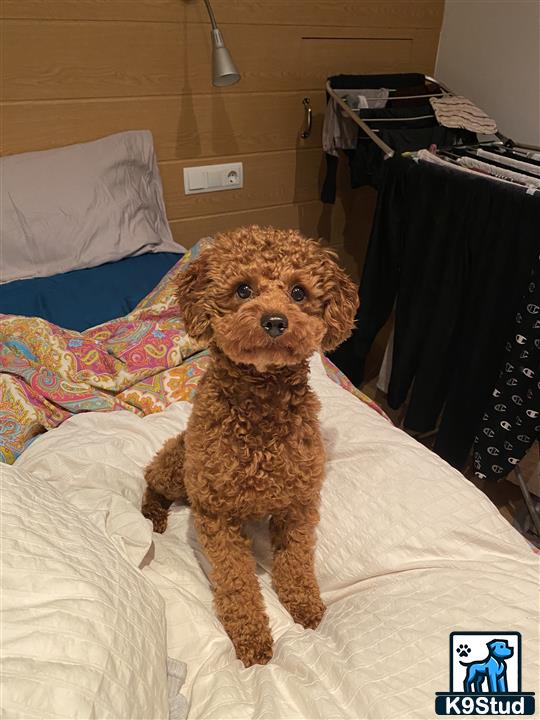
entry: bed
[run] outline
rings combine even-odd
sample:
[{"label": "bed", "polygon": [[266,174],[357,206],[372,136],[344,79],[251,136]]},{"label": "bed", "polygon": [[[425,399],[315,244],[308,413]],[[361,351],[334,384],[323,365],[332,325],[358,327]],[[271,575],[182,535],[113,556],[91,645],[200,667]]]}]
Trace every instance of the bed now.
[{"label": "bed", "polygon": [[522,685],[525,690],[539,690],[539,557],[472,483],[396,427],[317,354],[311,360],[311,384],[321,401],[321,422],[329,457],[318,536],[316,567],[327,612],[317,631],[302,630],[281,607],[271,587],[269,545],[264,522],[251,527],[259,575],[275,639],[275,654],[269,665],[244,669],[213,612],[207,565],[196,540],[188,507],[174,506],[166,534],[156,535],[140,512],[144,468],[163,442],[186,425],[191,398],[208,362],[206,352],[185,334],[174,303],[174,279],[197,252],[197,247],[177,260],[149,294],[133,299],[124,316],[102,318],[97,327],[62,328],[47,319],[8,315],[0,320],[2,410],[5,418],[0,531],[3,551],[2,713],[5,718],[325,718],[433,718],[436,693],[449,689],[449,633],[460,630],[521,633],[523,645]]}]

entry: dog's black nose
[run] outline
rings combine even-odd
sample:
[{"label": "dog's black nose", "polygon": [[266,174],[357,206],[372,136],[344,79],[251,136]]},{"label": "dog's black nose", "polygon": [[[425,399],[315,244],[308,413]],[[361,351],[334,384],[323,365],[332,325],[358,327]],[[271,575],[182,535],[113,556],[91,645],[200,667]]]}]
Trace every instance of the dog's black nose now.
[{"label": "dog's black nose", "polygon": [[261,325],[266,332],[273,338],[280,336],[284,333],[288,326],[288,321],[285,316],[276,314],[266,314],[261,317]]}]

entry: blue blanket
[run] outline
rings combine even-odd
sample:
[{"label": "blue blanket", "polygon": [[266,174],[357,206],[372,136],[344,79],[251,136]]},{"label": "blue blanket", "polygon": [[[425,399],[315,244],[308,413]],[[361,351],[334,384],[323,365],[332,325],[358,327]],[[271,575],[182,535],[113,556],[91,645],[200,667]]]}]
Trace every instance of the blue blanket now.
[{"label": "blue blanket", "polygon": [[182,256],[176,253],[149,253],[140,256],[127,258],[93,268],[73,271],[48,277],[15,281],[0,285],[0,313],[42,318],[62,327],[82,332],[88,328],[127,314],[152,290],[167,272]]}]

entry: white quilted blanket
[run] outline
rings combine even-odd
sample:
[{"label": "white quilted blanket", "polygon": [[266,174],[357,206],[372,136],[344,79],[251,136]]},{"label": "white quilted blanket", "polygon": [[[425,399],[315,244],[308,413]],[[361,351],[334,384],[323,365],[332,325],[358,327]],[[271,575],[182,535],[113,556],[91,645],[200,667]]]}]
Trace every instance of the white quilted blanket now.
[{"label": "white quilted blanket", "polygon": [[[276,649],[270,665],[244,669],[214,614],[205,563],[196,544],[188,508],[174,508],[167,534],[152,536],[148,522],[137,512],[143,490],[142,469],[163,442],[184,427],[191,406],[180,402],[161,414],[140,418],[126,412],[79,415],[35,442],[16,463],[14,472],[27,472],[43,486],[44,480],[82,513],[102,517],[101,530],[159,592],[166,603],[168,655],[188,663],[186,688],[192,718],[434,718],[434,692],[448,690],[448,634],[455,630],[518,630],[524,635],[523,688],[539,691],[539,562],[537,556],[483,495],[454,470],[327,378],[318,358],[312,361],[312,383],[322,401],[321,419],[330,459],[323,494],[321,523],[318,532],[317,571],[328,610],[318,630],[309,632],[294,624],[272,592],[269,574],[270,560],[264,527],[253,527],[261,583],[270,614]],[[42,629],[55,615],[54,602],[70,607],[71,621],[63,620],[76,650],[64,649],[76,664],[79,655],[77,629],[86,610],[82,593],[69,601],[56,586],[39,590],[55,597],[50,616],[20,610],[13,652],[29,643],[29,655],[39,655]],[[156,658],[150,647],[141,683],[157,673]],[[51,545],[70,536],[51,527]],[[36,686],[43,697],[46,677],[36,677]],[[102,554],[103,567],[115,561],[110,552]],[[139,590],[130,592],[131,604],[139,606]],[[163,717],[163,708],[157,706],[151,718]],[[32,546],[28,545],[24,562],[27,569]],[[20,590],[7,588],[8,599]],[[65,717],[87,717],[83,711]],[[21,671],[31,671],[22,659]],[[121,610],[130,614],[129,602]]]},{"label": "white quilted blanket", "polygon": [[2,551],[1,581],[2,593],[0,718],[70,718],[148,719],[168,717],[167,660],[163,601],[153,587],[143,581],[139,573],[104,533],[105,512],[95,509],[81,511],[62,498],[61,487],[4,464],[0,468],[1,492],[0,542]]}]

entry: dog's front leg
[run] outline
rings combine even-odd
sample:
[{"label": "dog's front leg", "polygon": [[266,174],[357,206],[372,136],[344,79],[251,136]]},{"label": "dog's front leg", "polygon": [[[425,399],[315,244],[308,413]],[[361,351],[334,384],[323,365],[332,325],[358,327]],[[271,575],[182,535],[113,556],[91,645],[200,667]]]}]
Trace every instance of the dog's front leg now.
[{"label": "dog's front leg", "polygon": [[325,606],[320,597],[320,592],[314,569],[315,530],[319,517],[317,506],[291,508],[272,517],[270,523],[270,532],[274,553],[272,573],[273,585],[282,603],[287,609],[295,621],[307,628],[316,628],[320,622],[325,611]]},{"label": "dog's front leg", "polygon": [[211,578],[213,585],[215,607],[218,616],[234,645],[238,657],[247,667],[256,664],[265,664],[272,658],[272,637],[256,573],[256,566],[251,550],[251,544],[242,531],[241,525],[226,518],[205,515],[199,512],[194,512],[195,526],[202,546],[212,566]]}]

